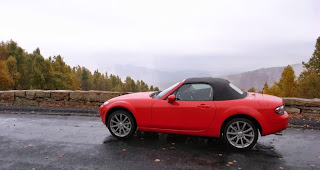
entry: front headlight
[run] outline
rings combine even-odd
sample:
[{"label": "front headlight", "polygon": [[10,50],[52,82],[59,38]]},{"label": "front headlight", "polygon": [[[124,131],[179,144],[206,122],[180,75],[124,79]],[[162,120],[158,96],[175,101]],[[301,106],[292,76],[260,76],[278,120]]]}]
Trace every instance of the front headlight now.
[{"label": "front headlight", "polygon": [[284,105],[282,105],[276,108],[275,109],[275,113],[279,114],[283,114],[285,110]]},{"label": "front headlight", "polygon": [[109,101],[105,101],[101,106],[101,107],[106,105],[110,102]]}]

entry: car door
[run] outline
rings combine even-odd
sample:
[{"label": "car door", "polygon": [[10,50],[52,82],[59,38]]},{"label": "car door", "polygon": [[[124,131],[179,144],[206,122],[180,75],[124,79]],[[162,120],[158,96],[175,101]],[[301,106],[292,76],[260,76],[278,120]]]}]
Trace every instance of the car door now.
[{"label": "car door", "polygon": [[214,117],[215,113],[215,105],[213,101],[213,89],[210,85],[206,84],[196,83],[198,84],[186,84],[182,86],[177,90],[173,93],[176,97],[175,102],[169,103],[167,99],[163,100],[159,100],[155,102],[152,108],[152,126],[155,128],[167,129],[188,130],[203,130],[208,128]]}]

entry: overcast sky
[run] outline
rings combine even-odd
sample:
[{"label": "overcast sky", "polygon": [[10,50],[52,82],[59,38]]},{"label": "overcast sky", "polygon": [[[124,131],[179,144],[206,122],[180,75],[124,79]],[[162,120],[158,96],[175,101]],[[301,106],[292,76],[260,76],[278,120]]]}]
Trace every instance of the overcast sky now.
[{"label": "overcast sky", "polygon": [[0,31],[0,40],[7,41],[11,39],[15,41],[28,52],[32,52],[38,46],[45,57],[61,54],[67,63],[73,66],[78,65],[85,66],[92,70],[98,69],[104,72],[109,67],[119,64],[124,65],[128,64],[141,67],[154,68],[160,70],[172,71],[181,70],[193,70],[215,72],[222,74],[226,74],[252,70],[264,67],[282,66],[307,61],[312,54],[317,37],[320,36],[320,0],[272,0],[260,1],[255,0],[245,1],[236,0],[232,1],[196,0],[191,1],[185,0],[147,0],[143,1],[135,0],[122,1],[92,0],[1,0],[0,11],[1,20]]}]

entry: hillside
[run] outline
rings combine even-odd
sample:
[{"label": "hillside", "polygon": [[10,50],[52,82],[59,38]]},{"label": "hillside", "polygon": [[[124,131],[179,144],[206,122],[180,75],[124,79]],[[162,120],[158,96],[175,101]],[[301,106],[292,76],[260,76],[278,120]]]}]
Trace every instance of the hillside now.
[{"label": "hillside", "polygon": [[[262,90],[264,84],[267,79],[268,84],[271,85],[275,82],[279,81],[282,73],[284,69],[284,65],[283,67],[279,67],[263,68],[257,70],[245,72],[243,73],[221,76],[221,78],[223,78],[227,79],[232,82],[232,83],[245,90],[247,90],[251,87],[253,87],[257,90]],[[299,75],[303,70],[303,65],[301,64],[294,64],[290,66],[292,66],[295,72],[296,77],[300,76]]]}]

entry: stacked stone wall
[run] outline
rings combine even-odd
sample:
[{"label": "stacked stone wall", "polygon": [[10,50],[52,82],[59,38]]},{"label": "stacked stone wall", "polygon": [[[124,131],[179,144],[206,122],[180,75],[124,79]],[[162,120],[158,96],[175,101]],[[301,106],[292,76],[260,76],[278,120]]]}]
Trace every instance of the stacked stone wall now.
[{"label": "stacked stone wall", "polygon": [[58,90],[47,91],[45,90],[14,90],[10,91],[0,91],[0,105],[15,106],[64,106],[87,107],[94,107],[99,106],[105,101],[118,96],[123,95],[128,93],[113,92],[99,91],[80,91]]},{"label": "stacked stone wall", "polygon": [[[80,91],[58,90],[14,90],[10,91],[0,91],[0,105],[15,106],[61,106],[84,107],[96,107],[101,105],[105,101],[115,97],[123,95],[128,93],[113,92],[101,91]],[[320,99],[313,99],[291,98],[283,98],[286,105],[286,111],[291,114],[303,115],[307,114],[309,115],[315,114],[320,115]]]}]

